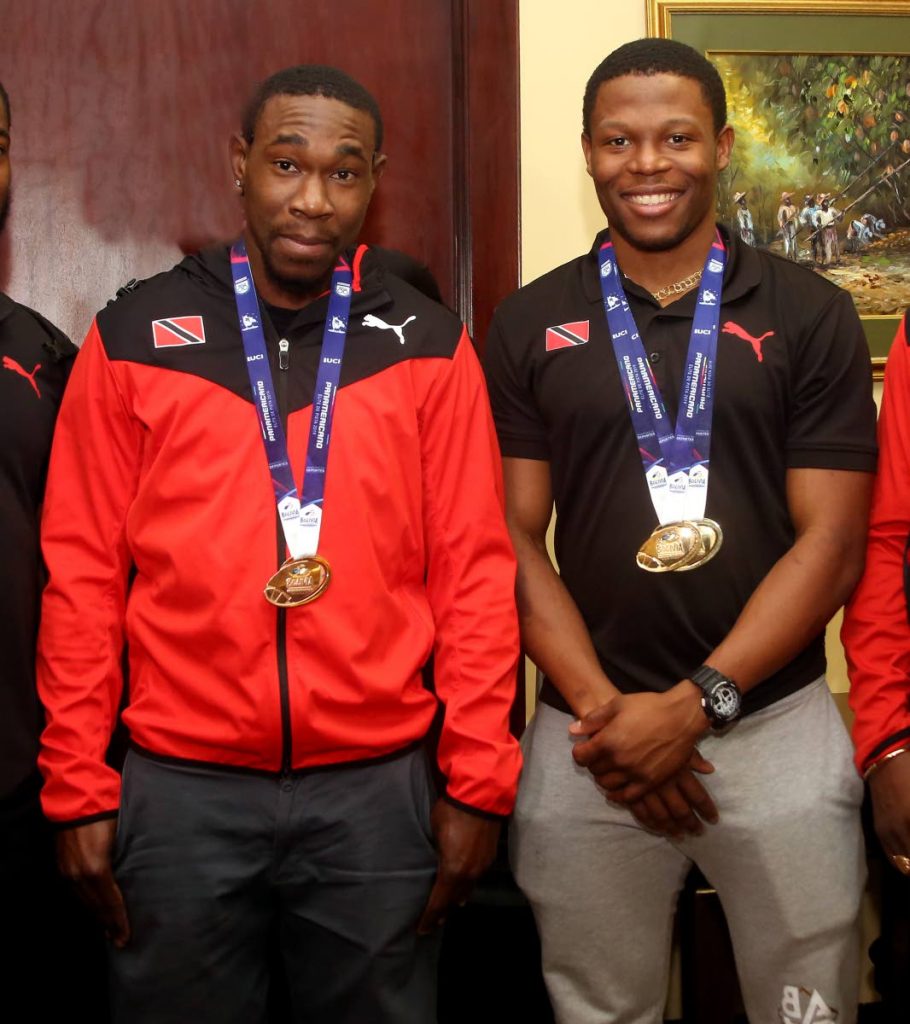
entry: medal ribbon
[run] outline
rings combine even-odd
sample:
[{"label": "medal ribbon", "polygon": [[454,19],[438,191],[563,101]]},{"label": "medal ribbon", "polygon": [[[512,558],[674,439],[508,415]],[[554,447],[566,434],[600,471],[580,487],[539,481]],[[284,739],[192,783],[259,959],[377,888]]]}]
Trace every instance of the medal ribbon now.
[{"label": "medal ribbon", "polygon": [[258,300],[244,242],[240,240],[232,246],[230,259],[240,331],[254,401],[261,428],[278,511],[288,549],[293,559],[313,556],[317,552],[322,521],[324,492],[335,399],[339,383],[351,302],[352,271],[344,256],[340,257],[333,271],[329,303],[313,400],[312,417],[301,496],[295,484],[269,363]]},{"label": "medal ribbon", "polygon": [[714,380],[721,297],[726,251],[718,233],[706,258],[692,326],[675,427],[669,424],[669,418],[622,286],[612,242],[603,242],[598,255],[603,302],[620,376],[624,388],[652,503],[660,524],[704,518],[707,493],[714,394]]}]

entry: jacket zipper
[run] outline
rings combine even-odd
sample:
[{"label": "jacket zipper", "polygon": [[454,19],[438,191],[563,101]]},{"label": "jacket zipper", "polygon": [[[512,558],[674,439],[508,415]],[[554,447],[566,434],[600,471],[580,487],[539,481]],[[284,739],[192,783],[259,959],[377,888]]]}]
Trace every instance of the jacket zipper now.
[{"label": "jacket zipper", "polygon": [[[280,607],[277,611],[277,639],[278,673],[282,731],[282,749],[281,772],[283,776],[289,774],[292,766],[292,740],[286,642],[286,609]],[[279,370],[277,384],[277,397],[280,418],[286,435],[288,417],[287,404],[287,371],[289,367],[289,341],[282,337],[279,341]],[[278,544],[278,561],[279,567],[285,560],[285,539],[279,518],[277,522]]]}]

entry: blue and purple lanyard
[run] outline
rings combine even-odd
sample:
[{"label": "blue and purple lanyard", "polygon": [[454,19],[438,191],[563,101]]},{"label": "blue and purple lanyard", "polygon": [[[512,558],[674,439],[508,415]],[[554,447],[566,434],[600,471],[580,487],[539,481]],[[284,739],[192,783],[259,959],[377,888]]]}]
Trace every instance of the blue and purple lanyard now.
[{"label": "blue and purple lanyard", "polygon": [[341,255],[333,271],[328,309],[313,400],[312,418],[301,495],[295,483],[270,368],[258,299],[244,241],[239,240],[231,248],[230,261],[241,337],[254,401],[260,424],[277,506],[288,549],[294,559],[316,555],[321,526],[326,474],[336,393],[339,385],[351,303],[352,271],[348,261]]},{"label": "blue and purple lanyard", "polygon": [[721,297],[726,251],[718,233],[705,261],[694,314],[675,428],[669,422],[669,417],[622,286],[612,242],[604,242],[599,251],[600,280],[605,312],[651,499],[661,524],[703,518],[706,503],[714,396],[714,382]]}]

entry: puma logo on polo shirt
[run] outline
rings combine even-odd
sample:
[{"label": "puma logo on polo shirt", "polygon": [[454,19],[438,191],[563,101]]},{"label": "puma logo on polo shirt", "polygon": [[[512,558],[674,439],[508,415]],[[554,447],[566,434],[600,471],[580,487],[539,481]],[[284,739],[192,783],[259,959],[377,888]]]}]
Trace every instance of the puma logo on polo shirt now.
[{"label": "puma logo on polo shirt", "polygon": [[545,342],[546,352],[586,344],[589,339],[589,333],[590,321],[583,321],[564,324],[551,327],[546,330]]},{"label": "puma logo on polo shirt", "polygon": [[37,373],[43,365],[39,363],[35,365],[31,373],[27,371],[14,359],[8,356],[4,356],[2,362],[2,367],[26,378],[40,400],[41,394],[35,379]]},{"label": "puma logo on polo shirt", "polygon": [[733,335],[750,344],[756,356],[758,362],[763,362],[763,357],[761,345],[765,339],[774,335],[775,331],[767,331],[758,337],[754,337],[739,325],[732,321],[727,321],[723,326],[722,333]]}]

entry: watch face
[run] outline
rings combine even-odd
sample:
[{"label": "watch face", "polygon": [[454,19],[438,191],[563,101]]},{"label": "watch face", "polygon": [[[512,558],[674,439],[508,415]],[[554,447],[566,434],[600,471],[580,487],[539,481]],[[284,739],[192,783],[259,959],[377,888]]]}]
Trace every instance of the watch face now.
[{"label": "watch face", "polygon": [[739,691],[734,684],[727,682],[721,682],[711,689],[709,699],[712,710],[719,721],[728,722],[736,718],[740,711],[741,701]]}]

